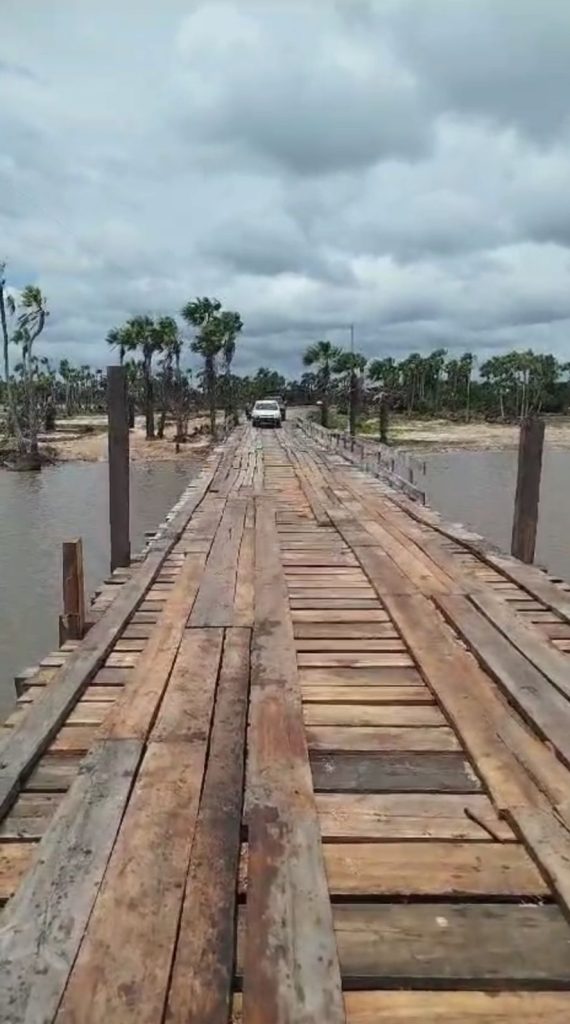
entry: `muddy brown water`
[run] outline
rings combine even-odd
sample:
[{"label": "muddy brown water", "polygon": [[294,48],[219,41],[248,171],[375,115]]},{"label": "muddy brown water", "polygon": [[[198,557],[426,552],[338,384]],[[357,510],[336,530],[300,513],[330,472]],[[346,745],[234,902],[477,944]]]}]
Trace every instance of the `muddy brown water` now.
[{"label": "muddy brown water", "polygon": [[[36,662],[58,646],[58,616],[61,609],[61,542],[81,536],[83,540],[87,595],[109,572],[107,463],[70,462],[42,469],[42,473],[13,473],[0,470],[0,721],[7,714],[15,699],[13,677],[16,672]],[[135,552],[143,546],[145,531],[154,529],[174,504],[193,476],[200,470],[200,460],[182,463],[173,462],[131,463],[131,545]]]},{"label": "muddy brown water", "polygon": [[[420,455],[426,462],[425,488],[427,501],[448,520],[459,522],[475,530],[508,552],[510,547],[517,464],[517,450],[481,451],[452,450]],[[557,576],[570,581],[570,451],[544,450],[537,541],[535,561]]]}]

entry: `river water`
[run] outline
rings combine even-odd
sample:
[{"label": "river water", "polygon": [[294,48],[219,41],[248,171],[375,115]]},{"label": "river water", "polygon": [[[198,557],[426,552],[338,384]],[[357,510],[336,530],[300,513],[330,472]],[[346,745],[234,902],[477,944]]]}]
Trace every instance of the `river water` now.
[{"label": "river water", "polygon": [[[36,662],[58,646],[58,616],[61,609],[61,543],[81,536],[83,541],[87,596],[109,572],[107,463],[69,462],[45,468],[39,473],[15,473],[0,470],[0,721],[6,715],[15,699],[13,677],[16,672]],[[133,552],[140,550],[144,542],[144,532],[156,528],[200,467],[200,461],[181,463],[171,461],[131,463],[131,544]]]},{"label": "river water", "polygon": [[[426,454],[425,490],[428,503],[443,514],[446,519],[462,523],[472,528],[508,552],[510,547],[517,464],[517,450],[479,451],[453,450]],[[570,450],[544,450],[535,562],[556,575],[570,581]]]}]

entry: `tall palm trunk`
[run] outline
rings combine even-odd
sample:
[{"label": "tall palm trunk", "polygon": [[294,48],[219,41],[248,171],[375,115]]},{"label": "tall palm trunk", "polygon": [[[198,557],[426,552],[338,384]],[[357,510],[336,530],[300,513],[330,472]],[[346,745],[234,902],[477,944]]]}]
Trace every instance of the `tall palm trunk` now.
[{"label": "tall palm trunk", "polygon": [[216,430],[216,376],[215,357],[212,353],[205,356],[205,382],[209,409],[210,429],[210,433],[214,438]]},{"label": "tall palm trunk", "polygon": [[151,370],[152,355],[145,355],[143,361],[144,388],[145,394],[145,430],[147,439],[155,439],[154,407],[154,394]]},{"label": "tall palm trunk", "polygon": [[9,414],[9,430],[13,432],[15,436],[18,449],[20,453],[24,450],[24,444],[23,437],[19,423],[10,377],[9,352],[9,338],[4,293],[4,285],[3,278],[0,282],[0,322],[2,330],[3,342],[3,357],[5,384]]},{"label": "tall palm trunk", "polygon": [[326,363],[323,367],[323,395],[321,409],[321,426],[328,429],[329,421],[329,403],[330,381],[330,366]]}]

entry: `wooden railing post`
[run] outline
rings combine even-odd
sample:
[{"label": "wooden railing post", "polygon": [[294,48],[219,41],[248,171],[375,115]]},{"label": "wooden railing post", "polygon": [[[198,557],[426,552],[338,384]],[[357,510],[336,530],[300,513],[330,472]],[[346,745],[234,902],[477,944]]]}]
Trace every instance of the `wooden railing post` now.
[{"label": "wooden railing post", "polygon": [[129,438],[126,371],[124,367],[110,365],[107,369],[109,480],[110,539],[111,549],[111,571],[120,566],[124,567],[130,565],[130,523],[129,500]]},{"label": "wooden railing post", "polygon": [[539,502],[542,460],[545,424],[543,419],[528,417],[521,422],[519,445],[517,479],[512,534],[511,553],[525,563],[531,564],[534,559]]},{"label": "wooden railing post", "polygon": [[60,645],[69,639],[81,639],[85,632],[85,599],[82,543],[81,539],[63,542],[62,551],[63,614],[59,616],[59,625]]}]

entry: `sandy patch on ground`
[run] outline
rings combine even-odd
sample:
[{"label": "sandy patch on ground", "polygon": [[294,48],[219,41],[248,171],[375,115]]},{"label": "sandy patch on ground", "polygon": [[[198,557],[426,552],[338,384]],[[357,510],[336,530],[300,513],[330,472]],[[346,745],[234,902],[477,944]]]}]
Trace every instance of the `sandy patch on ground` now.
[{"label": "sandy patch on ground", "polygon": [[[436,419],[432,420],[416,420],[403,417],[393,417],[390,422],[389,438],[392,444],[398,447],[413,450],[440,450],[448,448],[460,448],[489,450],[514,448],[518,447],[519,427],[515,424],[488,423],[481,421],[475,421],[468,423],[459,423]],[[570,449],[570,417],[557,416],[546,419],[545,445],[552,449]]]},{"label": "sandy patch on ground", "polygon": [[[57,459],[63,461],[106,461],[108,451],[106,417],[79,417],[65,421],[60,425],[66,428],[41,437],[41,441],[55,451]],[[176,452],[174,441],[175,428],[173,424],[167,424],[164,438],[148,441],[145,436],[144,421],[143,417],[137,417],[134,429],[130,430],[130,457],[132,461],[171,461],[184,459],[204,451],[210,443],[208,435],[200,435],[180,446],[180,452]],[[189,423],[189,433],[205,422],[205,417],[199,417]],[[92,427],[92,432],[84,433],[86,426]]]}]

